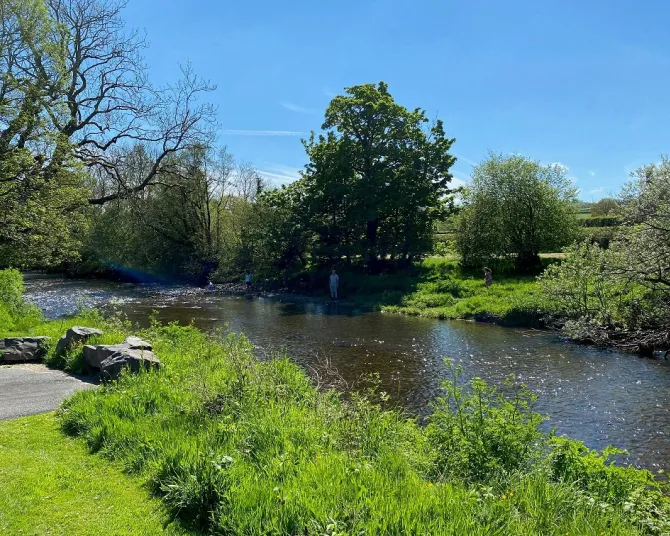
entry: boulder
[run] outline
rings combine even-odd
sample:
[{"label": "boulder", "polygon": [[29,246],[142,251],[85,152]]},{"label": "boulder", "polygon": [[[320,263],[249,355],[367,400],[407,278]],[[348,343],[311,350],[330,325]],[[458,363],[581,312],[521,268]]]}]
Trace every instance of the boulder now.
[{"label": "boulder", "polygon": [[132,336],[125,339],[124,343],[113,345],[96,345],[98,346],[88,345],[84,346],[83,351],[84,360],[89,367],[96,369],[101,369],[102,362],[119,352],[126,350],[152,350],[151,344],[137,337]]},{"label": "boulder", "polygon": [[150,350],[132,349],[125,349],[117,352],[103,361],[101,365],[101,376],[104,381],[114,380],[118,378],[122,370],[126,368],[135,373],[141,370],[147,370],[160,367],[160,361]]},{"label": "boulder", "polygon": [[100,330],[95,328],[91,328],[78,326],[74,326],[67,331],[65,335],[62,336],[57,345],[56,350],[56,355],[60,355],[78,343],[84,343],[94,336],[99,336],[104,333]]},{"label": "boulder", "polygon": [[5,338],[0,349],[0,362],[22,362],[40,360],[46,351],[45,343],[50,337],[17,337],[15,338]]}]

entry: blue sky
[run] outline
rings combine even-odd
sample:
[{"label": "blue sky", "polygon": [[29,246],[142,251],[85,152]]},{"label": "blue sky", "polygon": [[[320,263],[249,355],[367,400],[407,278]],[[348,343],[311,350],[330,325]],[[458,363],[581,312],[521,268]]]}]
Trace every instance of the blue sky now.
[{"label": "blue sky", "polygon": [[482,160],[489,151],[522,154],[545,163],[559,162],[567,167],[585,200],[594,200],[617,191],[634,168],[657,160],[669,150],[670,129],[670,34],[667,30],[670,1],[535,0],[409,1],[201,0],[130,0],[124,14],[129,26],[145,29],[150,45],[146,58],[154,83],[166,83],[179,76],[179,64],[190,60],[198,73],[219,86],[210,99],[219,107],[220,139],[238,159],[251,162],[270,179],[287,182],[293,179],[306,160],[300,138],[321,125],[324,111],[331,97],[347,86],[384,80],[397,101],[410,108],[419,106],[445,121],[447,133],[457,139],[452,151],[460,158],[453,170],[457,181],[467,180],[473,163]]}]

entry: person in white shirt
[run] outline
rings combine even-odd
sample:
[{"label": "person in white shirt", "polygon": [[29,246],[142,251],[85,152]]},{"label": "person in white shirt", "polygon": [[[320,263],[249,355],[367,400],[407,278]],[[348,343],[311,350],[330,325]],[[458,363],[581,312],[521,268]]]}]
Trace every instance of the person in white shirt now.
[{"label": "person in white shirt", "polygon": [[333,269],[329,279],[330,287],[331,299],[337,300],[338,296],[339,277],[337,274],[335,269]]}]

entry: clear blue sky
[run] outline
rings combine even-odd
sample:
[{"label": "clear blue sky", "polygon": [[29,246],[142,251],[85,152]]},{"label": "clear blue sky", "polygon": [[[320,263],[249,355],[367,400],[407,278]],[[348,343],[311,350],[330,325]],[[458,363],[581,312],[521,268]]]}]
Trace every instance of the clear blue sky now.
[{"label": "clear blue sky", "polygon": [[305,162],[300,136],[319,129],[328,100],[347,86],[384,80],[397,101],[408,107],[421,107],[444,120],[448,134],[457,138],[452,150],[460,158],[453,170],[458,180],[467,180],[472,164],[484,158],[488,151],[522,154],[545,163],[559,162],[568,167],[585,200],[597,199],[615,191],[626,181],[629,172],[642,164],[656,161],[670,149],[670,33],[667,28],[670,2],[662,0],[629,1],[613,0],[477,0],[470,1],[266,0],[130,0],[124,15],[129,25],[146,30],[151,47],[145,55],[155,83],[169,82],[179,75],[178,64],[190,60],[198,73],[219,86],[210,99],[219,106],[220,140],[239,159],[251,162],[268,177],[283,181],[292,180]]}]

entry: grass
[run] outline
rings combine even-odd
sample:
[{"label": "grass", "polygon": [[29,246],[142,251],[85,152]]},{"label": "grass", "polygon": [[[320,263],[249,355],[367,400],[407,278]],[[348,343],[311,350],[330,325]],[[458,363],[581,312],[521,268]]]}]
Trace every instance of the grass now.
[{"label": "grass", "polygon": [[188,534],[176,525],[168,523],[169,518],[162,503],[151,497],[138,478],[129,476],[102,458],[90,456],[84,444],[63,435],[53,413],[0,423],[0,531],[2,535],[41,535],[88,536],[97,534],[126,536],[183,535]]},{"label": "grass", "polygon": [[[100,491],[85,491],[85,502],[60,506],[59,490],[44,492],[57,506],[49,516],[80,518],[90,512],[90,497],[103,494],[118,473],[102,474],[95,472],[109,467],[105,458],[135,477],[134,482],[147,482],[154,495],[160,497],[171,515],[195,531],[211,534],[264,534],[352,535],[357,534],[512,535],[616,535],[659,534],[668,527],[669,504],[648,472],[609,465],[607,458],[587,450],[578,442],[559,443],[538,428],[543,418],[532,411],[533,397],[521,387],[509,384],[502,395],[479,381],[468,387],[455,376],[426,427],[400,412],[384,410],[372,400],[386,398],[383,393],[341,395],[334,392],[319,392],[302,370],[285,359],[258,363],[247,340],[242,336],[216,334],[208,336],[190,327],[157,326],[135,333],[152,342],[163,365],[160,370],[129,376],[96,390],[77,393],[65,403],[60,414],[61,429],[81,442],[45,435],[54,455],[43,458],[22,446],[28,441],[10,427],[7,434],[18,453],[3,457],[12,491],[0,500],[20,501],[26,510],[13,526],[39,527],[43,516],[36,500],[45,482],[17,474],[16,464],[33,464],[33,473],[57,471],[60,457],[66,467],[81,467],[81,460],[69,460],[70,455],[83,456],[82,443],[93,453],[87,473]],[[35,325],[29,333],[57,335],[74,323],[102,327],[106,342],[117,342],[130,333],[128,325],[91,316]],[[68,469],[57,481],[66,500],[82,473]],[[24,432],[40,442],[41,427],[24,420]],[[137,522],[150,522],[151,515],[139,516]],[[141,503],[155,504],[144,496]]]},{"label": "grass", "polygon": [[344,296],[353,296],[356,300],[373,304],[384,312],[424,316],[442,319],[475,319],[494,322],[504,325],[521,327],[540,326],[544,308],[535,276],[502,275],[494,274],[494,284],[487,290],[482,274],[463,271],[455,259],[441,257],[427,258],[416,266],[413,273],[404,273],[376,276],[352,276],[350,281],[345,274],[341,278]]}]

